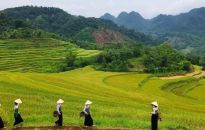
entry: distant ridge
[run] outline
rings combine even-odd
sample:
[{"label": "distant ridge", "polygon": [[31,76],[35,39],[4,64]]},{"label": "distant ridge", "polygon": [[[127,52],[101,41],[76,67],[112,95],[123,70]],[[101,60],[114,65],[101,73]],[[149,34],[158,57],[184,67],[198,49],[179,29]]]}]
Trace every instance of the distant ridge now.
[{"label": "distant ridge", "polygon": [[146,19],[138,13],[134,11],[130,12],[131,13],[123,12],[122,12],[116,17],[108,13],[107,13],[101,17],[102,19],[111,20],[117,24],[123,26],[141,31],[166,31],[170,30],[177,31],[184,31],[193,32],[193,30],[196,34],[199,30],[205,29],[205,7],[201,7],[201,8],[194,9],[187,13],[182,13],[178,15],[167,15],[161,14],[151,19]]},{"label": "distant ridge", "polygon": [[144,30],[145,27],[146,29],[146,25],[147,21],[138,13],[133,11],[129,13],[126,12],[122,12],[118,15],[119,16],[115,18],[114,16],[108,13],[107,13],[101,17],[103,19],[110,20],[114,22],[120,26],[124,26],[131,29],[140,30],[138,31]]},{"label": "distant ridge", "polygon": [[111,20],[117,24],[117,25],[122,26],[142,32],[150,34],[158,37],[159,38],[169,42],[176,48],[182,50],[186,53],[190,53],[205,54],[205,38],[204,40],[205,34],[205,7],[201,7],[201,8],[192,9],[192,10],[186,13],[182,13],[178,15],[167,15],[161,14],[151,19],[146,19],[142,17],[139,13],[133,11],[129,13],[125,12],[120,13],[115,19],[111,18],[107,17],[113,15],[104,15],[101,17],[102,19]]}]

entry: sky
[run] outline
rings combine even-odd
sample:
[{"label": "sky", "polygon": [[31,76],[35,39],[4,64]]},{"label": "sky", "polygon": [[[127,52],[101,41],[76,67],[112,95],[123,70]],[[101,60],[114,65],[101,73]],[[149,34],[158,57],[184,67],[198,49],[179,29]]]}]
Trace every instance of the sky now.
[{"label": "sky", "polygon": [[57,7],[62,9],[71,14],[76,15],[80,15],[88,17],[99,17],[106,13],[109,13],[115,15],[113,16],[117,16],[120,12],[124,11],[128,12],[135,11],[139,13],[144,17],[148,19],[152,18],[160,14],[165,14],[178,15],[176,14],[187,12],[194,8],[205,7],[205,0],[0,0],[0,10],[2,10],[8,8],[21,6],[26,5],[42,6],[51,7]]}]

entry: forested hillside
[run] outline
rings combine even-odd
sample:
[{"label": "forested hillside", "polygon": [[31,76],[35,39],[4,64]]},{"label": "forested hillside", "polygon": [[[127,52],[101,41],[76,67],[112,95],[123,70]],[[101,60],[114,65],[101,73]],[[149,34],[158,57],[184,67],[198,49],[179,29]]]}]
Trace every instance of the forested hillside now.
[{"label": "forested hillside", "polygon": [[[24,6],[25,7],[20,7],[8,9],[1,11],[0,16],[2,20],[0,24],[2,25],[1,30],[24,28],[41,29],[47,32],[54,33],[60,36],[65,39],[72,39],[77,42],[84,41],[91,43],[113,43],[113,42],[117,43],[130,42],[130,41],[135,42],[139,42],[149,44],[156,44],[158,41],[142,33],[137,32],[133,30],[130,30],[125,28],[119,27],[115,24],[113,22],[95,18],[87,18],[80,16],[73,16],[62,10],[57,8],[46,7],[42,7]],[[5,37],[5,34],[2,36],[1,37]]]}]

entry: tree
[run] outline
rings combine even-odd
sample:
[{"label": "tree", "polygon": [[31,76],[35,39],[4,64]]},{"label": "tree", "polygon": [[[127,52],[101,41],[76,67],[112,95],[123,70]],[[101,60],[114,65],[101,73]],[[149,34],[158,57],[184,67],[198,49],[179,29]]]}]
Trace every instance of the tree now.
[{"label": "tree", "polygon": [[29,26],[26,24],[27,23],[22,20],[15,20],[14,23],[14,27],[17,28],[21,28]]},{"label": "tree", "polygon": [[200,57],[192,54],[187,54],[187,58],[191,63],[195,65],[199,65],[200,61]]},{"label": "tree", "polygon": [[9,27],[9,23],[10,23],[8,18],[5,14],[0,12],[0,34],[4,31],[6,31]]},{"label": "tree", "polygon": [[203,68],[201,69],[205,70],[205,57],[201,57],[200,59],[200,63],[199,63]]},{"label": "tree", "polygon": [[66,62],[68,67],[74,67],[77,55],[77,54],[72,51],[69,51],[67,55],[66,56]]}]

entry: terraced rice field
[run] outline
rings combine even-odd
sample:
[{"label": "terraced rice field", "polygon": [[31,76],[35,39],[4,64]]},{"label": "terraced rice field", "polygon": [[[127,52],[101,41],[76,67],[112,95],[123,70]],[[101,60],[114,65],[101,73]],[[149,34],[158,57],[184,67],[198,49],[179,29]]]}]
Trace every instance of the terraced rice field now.
[{"label": "terraced rice field", "polygon": [[205,130],[205,96],[204,92],[205,88],[205,80],[192,77],[187,77],[179,79],[162,80],[162,79],[147,74],[129,73],[106,72],[96,71],[89,67],[84,68],[62,73],[54,73],[50,74],[38,73],[3,72],[0,72],[0,97],[2,105],[1,112],[3,112],[3,118],[8,121],[10,126],[12,125],[13,117],[13,100],[20,97],[23,101],[23,103],[20,107],[20,111],[25,121],[23,126],[45,126],[53,125],[53,123],[56,119],[52,117],[52,113],[55,108],[55,103],[58,98],[64,99],[65,103],[63,104],[64,120],[64,124],[69,125],[82,125],[84,120],[78,116],[83,107],[85,100],[89,99],[94,102],[91,109],[95,124],[99,128],[123,128],[150,129],[150,115],[151,109],[150,102],[156,99],[159,103],[163,120],[160,124],[160,129],[192,129]]},{"label": "terraced rice field", "polygon": [[78,47],[68,42],[60,41],[53,39],[31,39],[29,40],[0,40],[0,70],[7,71],[22,71],[27,72],[29,71],[34,72],[32,71],[39,72],[48,72],[54,70],[55,70],[64,62],[66,54],[67,54],[69,49],[77,53],[77,56],[82,58],[91,57],[98,54],[99,52],[100,51],[90,50],[85,50]]},{"label": "terraced rice field", "polygon": [[78,57],[86,58],[97,55],[100,51],[94,51],[81,49],[71,43],[50,39],[34,39],[32,40],[6,40],[0,41],[0,102],[2,106],[0,109],[0,114],[7,123],[10,128],[13,122],[13,101],[18,98],[22,99],[23,103],[20,107],[20,111],[25,121],[23,126],[53,126],[56,119],[51,115],[56,107],[56,101],[60,98],[64,99],[65,103],[63,104],[64,124],[69,125],[79,126],[83,124],[83,119],[78,116],[84,106],[84,102],[88,99],[94,102],[91,109],[95,125],[99,128],[120,128],[143,129],[150,129],[150,114],[151,110],[150,101],[158,100],[163,120],[159,125],[160,129],[177,130],[205,130],[205,81],[204,77],[205,73],[201,72],[199,68],[194,73],[178,77],[159,78],[149,74],[141,74],[134,72],[123,72],[125,73],[95,71],[91,66],[61,73],[41,73],[50,67],[55,67],[65,59],[66,52],[71,49],[77,53]]}]

